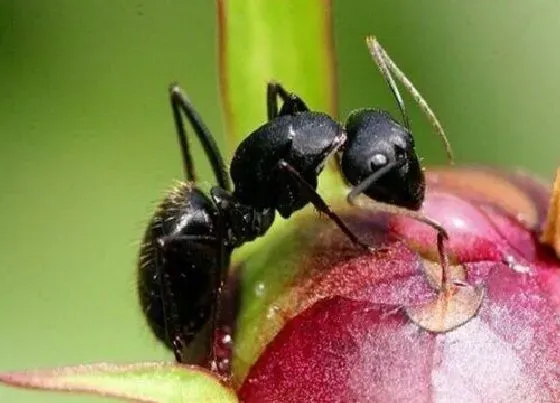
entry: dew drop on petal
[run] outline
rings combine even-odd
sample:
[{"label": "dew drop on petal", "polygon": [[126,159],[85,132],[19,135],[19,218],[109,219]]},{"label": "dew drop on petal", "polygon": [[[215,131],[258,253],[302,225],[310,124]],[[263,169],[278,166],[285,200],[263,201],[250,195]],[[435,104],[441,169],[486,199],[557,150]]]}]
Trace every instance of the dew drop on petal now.
[{"label": "dew drop on petal", "polygon": [[263,282],[259,282],[255,287],[255,295],[258,297],[262,297],[265,293],[266,289],[264,284]]},{"label": "dew drop on petal", "polygon": [[526,266],[527,265],[520,264],[516,258],[510,255],[504,257],[504,263],[512,270],[518,273],[522,274],[526,274],[531,272],[531,271],[530,267]]}]

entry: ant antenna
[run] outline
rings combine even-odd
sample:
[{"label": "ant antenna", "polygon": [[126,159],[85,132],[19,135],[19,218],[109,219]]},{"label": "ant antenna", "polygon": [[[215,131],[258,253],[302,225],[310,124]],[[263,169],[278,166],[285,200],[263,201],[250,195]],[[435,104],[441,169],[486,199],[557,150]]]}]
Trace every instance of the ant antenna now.
[{"label": "ant antenna", "polygon": [[404,123],[406,128],[410,131],[410,124],[406,109],[404,102],[387,64],[386,55],[381,47],[374,37],[372,40],[375,41],[374,45],[370,45],[370,38],[368,36],[367,41],[371,56],[376,64],[389,87],[396,101]]},{"label": "ant antenna", "polygon": [[454,164],[454,158],[452,149],[441,124],[428,104],[411,82],[389,56],[374,36],[368,36],[366,40],[371,56],[388,84],[396,100],[403,118],[406,128],[409,129],[409,122],[403,100],[396,85],[393,75],[399,80],[408,91],[416,102],[443,141],[449,163]]}]

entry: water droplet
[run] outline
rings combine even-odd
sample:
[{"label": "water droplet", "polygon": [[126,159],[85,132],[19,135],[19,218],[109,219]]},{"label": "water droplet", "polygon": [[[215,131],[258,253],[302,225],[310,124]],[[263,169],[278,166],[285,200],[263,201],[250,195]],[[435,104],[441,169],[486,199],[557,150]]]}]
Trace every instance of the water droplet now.
[{"label": "water droplet", "polygon": [[275,316],[279,310],[280,309],[276,306],[273,305],[269,307],[267,313],[267,319],[271,319]]},{"label": "water droplet", "polygon": [[256,296],[261,297],[264,295],[265,291],[265,287],[264,283],[260,282],[262,283],[258,283],[255,288],[255,292]]},{"label": "water droplet", "polygon": [[222,342],[223,344],[227,344],[231,343],[231,335],[229,334],[225,334],[222,338]]},{"label": "water droplet", "polygon": [[529,273],[531,271],[530,267],[520,264],[515,257],[514,257],[510,255],[509,256],[505,256],[503,260],[506,265],[511,269],[518,273],[525,274]]}]

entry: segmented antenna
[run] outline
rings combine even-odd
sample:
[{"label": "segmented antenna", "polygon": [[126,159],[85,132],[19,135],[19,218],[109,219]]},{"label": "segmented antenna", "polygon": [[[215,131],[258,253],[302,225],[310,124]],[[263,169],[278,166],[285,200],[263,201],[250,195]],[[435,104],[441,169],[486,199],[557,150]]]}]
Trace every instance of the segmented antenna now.
[{"label": "segmented antenna", "polygon": [[443,142],[449,163],[454,164],[454,158],[452,148],[445,134],[443,127],[426,101],[410,81],[389,56],[374,36],[368,36],[366,40],[368,48],[373,59],[391,90],[396,100],[406,126],[409,130],[409,122],[404,103],[396,84],[393,75],[398,79],[411,95],[425,115]]}]

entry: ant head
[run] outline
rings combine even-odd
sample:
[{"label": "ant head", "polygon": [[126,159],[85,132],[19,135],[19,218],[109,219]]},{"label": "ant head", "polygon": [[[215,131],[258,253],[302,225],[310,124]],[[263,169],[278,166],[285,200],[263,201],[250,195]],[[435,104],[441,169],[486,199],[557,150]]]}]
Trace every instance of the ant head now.
[{"label": "ant head", "polygon": [[340,163],[343,175],[350,183],[358,188],[365,187],[359,193],[364,193],[372,199],[378,201],[392,204],[415,210],[419,210],[424,198],[425,182],[424,175],[414,148],[414,140],[410,132],[394,120],[388,112],[375,109],[360,109],[351,113],[346,124],[347,142],[342,152]]}]

